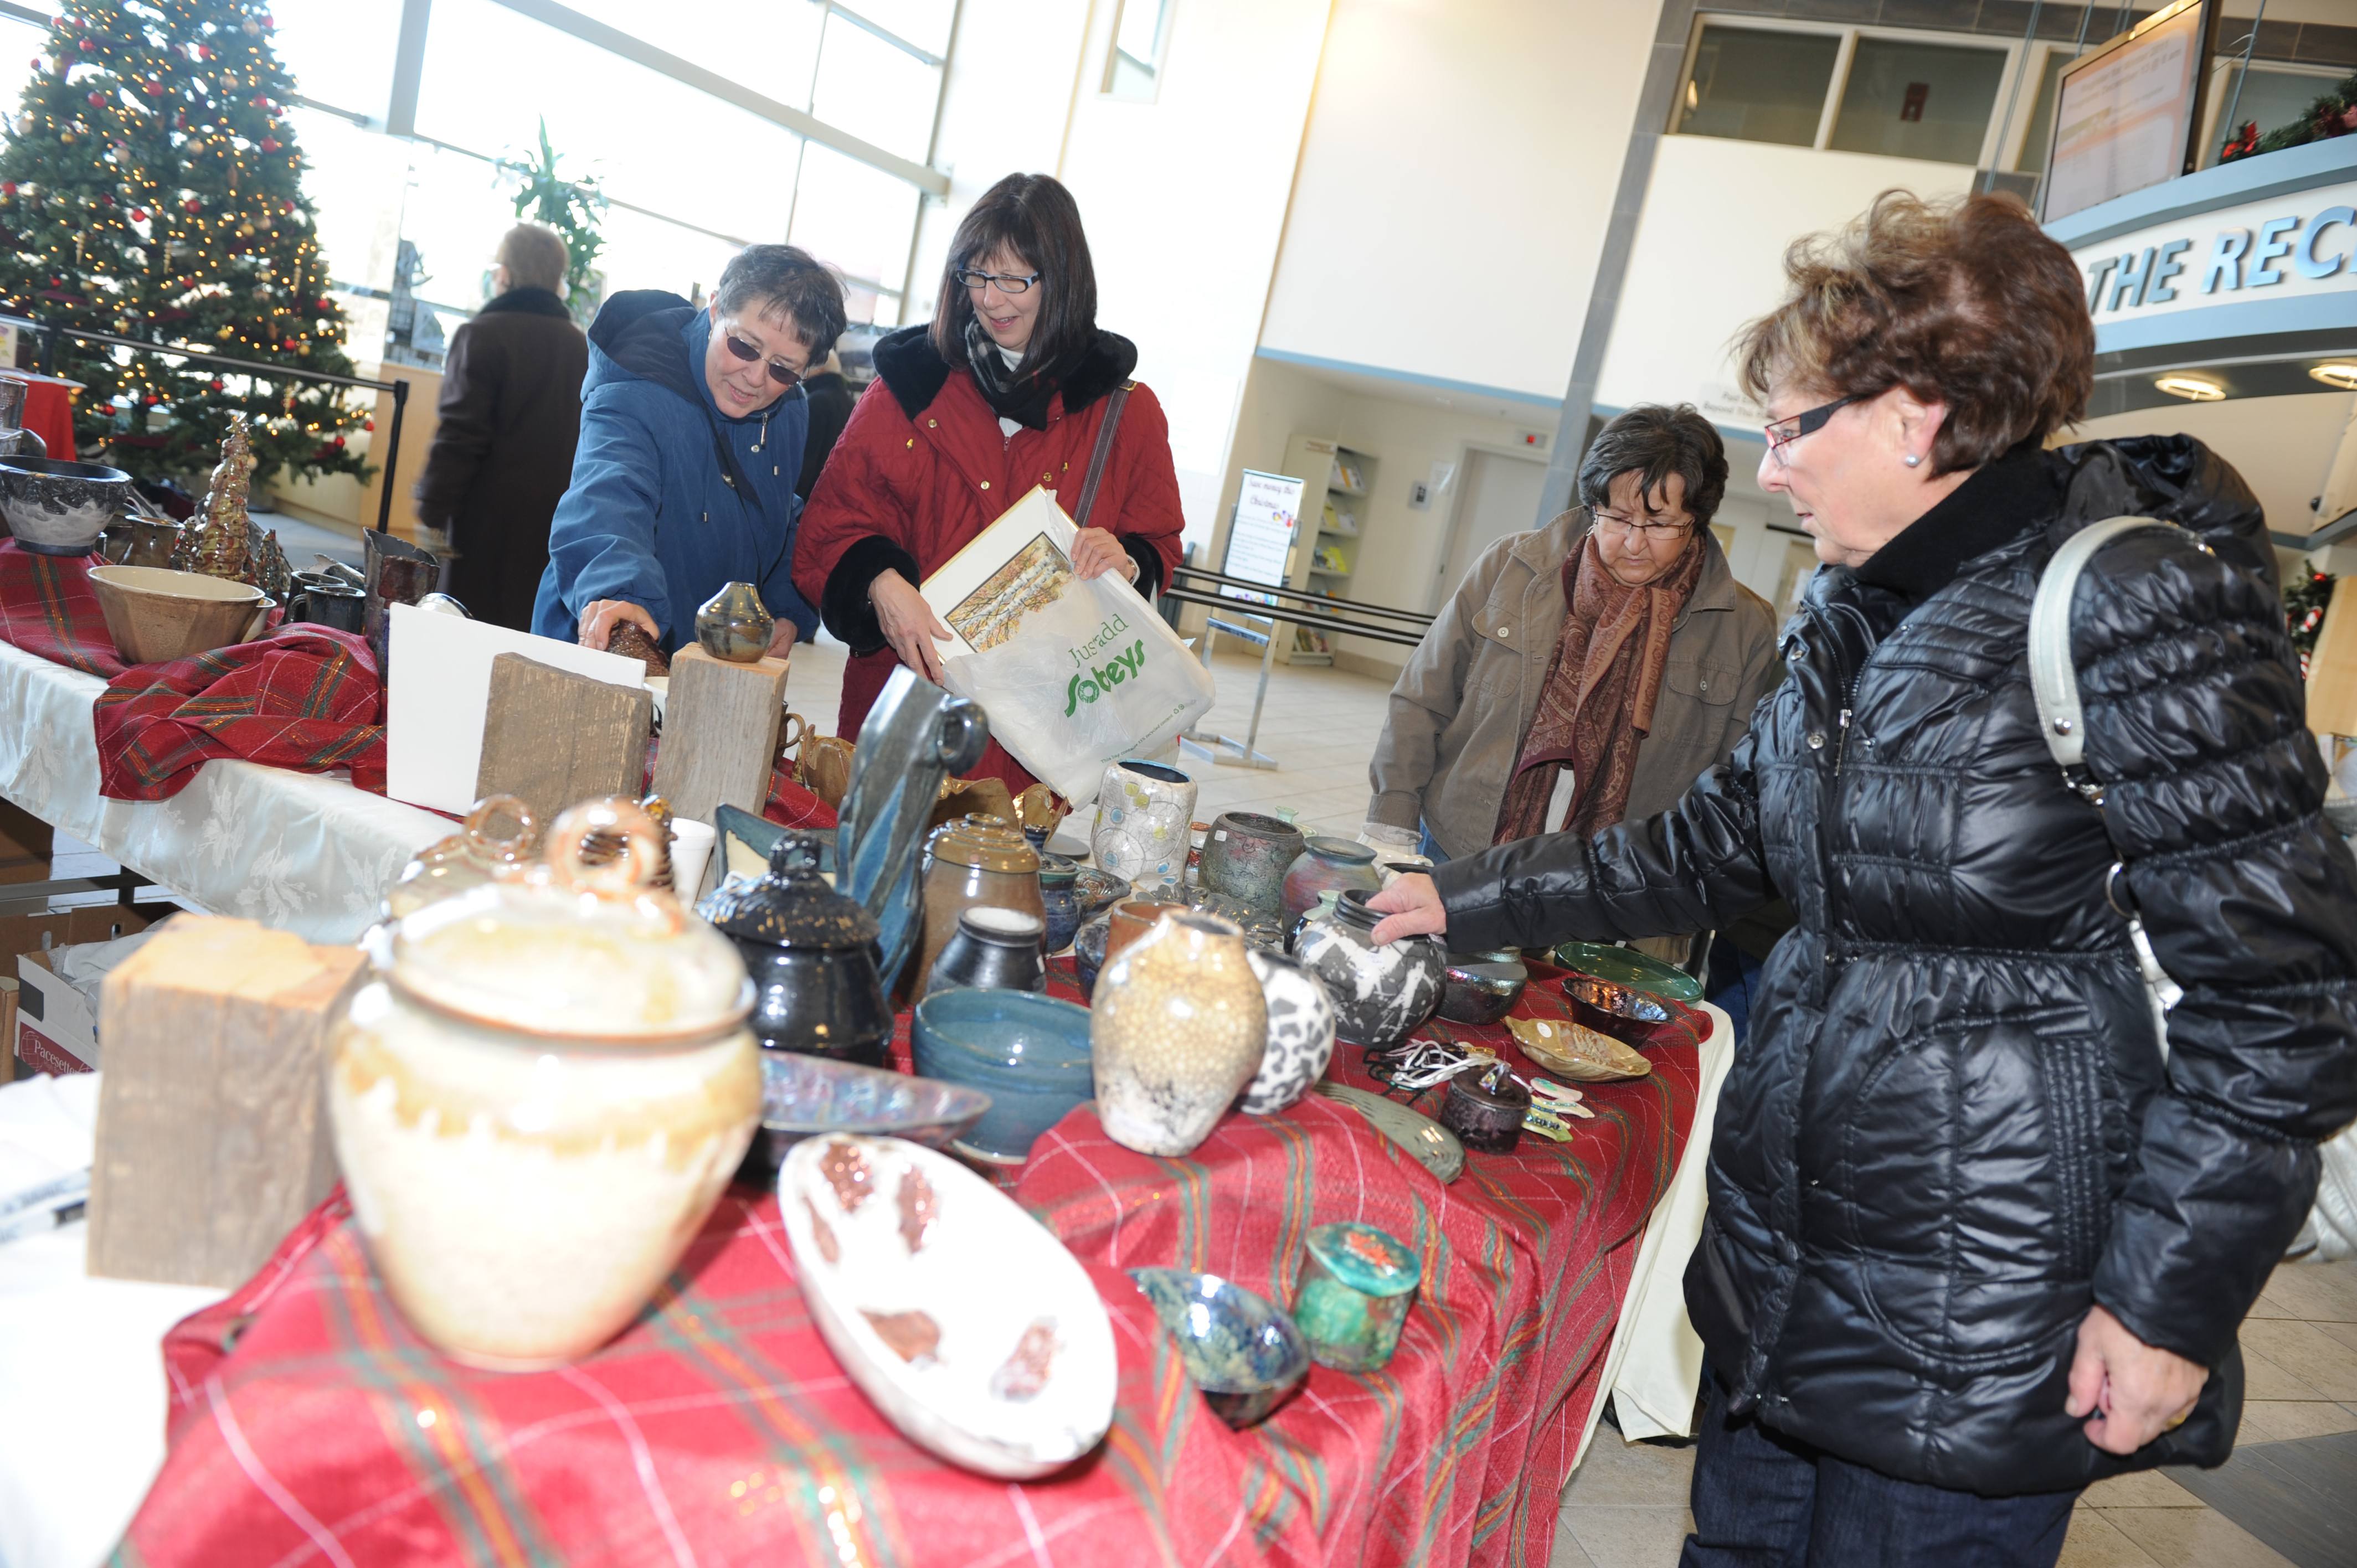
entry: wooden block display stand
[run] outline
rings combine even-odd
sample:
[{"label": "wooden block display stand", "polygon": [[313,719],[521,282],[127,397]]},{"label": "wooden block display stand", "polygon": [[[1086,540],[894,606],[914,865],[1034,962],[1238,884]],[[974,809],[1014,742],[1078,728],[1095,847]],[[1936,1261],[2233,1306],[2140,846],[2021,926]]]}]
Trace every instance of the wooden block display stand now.
[{"label": "wooden block display stand", "polygon": [[512,652],[493,659],[475,798],[503,792],[522,798],[544,826],[565,809],[588,799],[619,795],[635,800],[640,795],[647,742],[651,727],[651,693],[642,686],[619,686],[557,670]]},{"label": "wooden block display stand", "polygon": [[366,974],[358,949],[312,946],[295,935],[239,919],[183,916],[124,961],[104,982],[100,1026],[105,1045],[89,1210],[87,1269],[94,1275],[228,1288],[249,1279],[290,1230],[333,1188],[338,1175],[324,1109],[323,1068],[328,1026]]},{"label": "wooden block display stand", "polygon": [[2342,589],[2335,583],[2310,660],[2306,695],[2308,726],[2318,735],[2357,735],[2357,595]]},{"label": "wooden block display stand", "polygon": [[749,664],[723,660],[691,643],[672,660],[663,736],[652,787],[678,819],[711,822],[716,808],[726,803],[758,815],[768,794],[782,716],[789,660],[770,656]]}]

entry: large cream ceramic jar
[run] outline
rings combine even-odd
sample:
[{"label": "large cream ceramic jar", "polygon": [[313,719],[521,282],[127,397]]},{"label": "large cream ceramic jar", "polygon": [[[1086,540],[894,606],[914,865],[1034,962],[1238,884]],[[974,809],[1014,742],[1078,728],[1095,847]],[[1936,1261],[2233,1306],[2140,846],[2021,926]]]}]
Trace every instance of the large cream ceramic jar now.
[{"label": "large cream ceramic jar", "polygon": [[[377,977],[359,993],[333,1035],[327,1092],[338,1157],[367,1249],[394,1303],[423,1337],[454,1357],[489,1368],[524,1369],[559,1364],[593,1351],[634,1319],[694,1237],[741,1159],[758,1124],[762,1090],[756,1046],[745,1025],[753,992],[731,943],[632,873],[656,863],[654,825],[626,801],[576,807],[551,832],[548,866],[521,882],[486,886],[429,906],[381,930],[371,949]],[[593,870],[579,862],[582,839],[601,828],[631,840],[626,860]]]}]

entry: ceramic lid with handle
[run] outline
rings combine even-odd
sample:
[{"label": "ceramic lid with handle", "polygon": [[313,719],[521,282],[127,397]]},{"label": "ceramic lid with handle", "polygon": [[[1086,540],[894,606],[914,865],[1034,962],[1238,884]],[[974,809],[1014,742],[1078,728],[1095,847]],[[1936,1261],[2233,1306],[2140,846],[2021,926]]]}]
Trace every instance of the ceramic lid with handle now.
[{"label": "ceramic lid with handle", "polygon": [[[708,1037],[737,1024],[750,1012],[754,990],[733,944],[649,882],[661,862],[662,835],[651,819],[631,801],[611,798],[575,806],[559,816],[549,835],[545,865],[522,880],[490,884],[429,906],[394,923],[374,948],[374,961],[399,992],[460,1019],[534,1036],[620,1044],[660,1044]],[[585,841],[598,833],[623,838],[628,853],[602,865],[584,863]]]},{"label": "ceramic lid with handle", "polygon": [[878,940],[880,925],[861,903],[833,888],[820,870],[822,844],[817,834],[789,831],[771,846],[767,872],[755,881],[729,883],[707,896],[698,908],[719,931],[735,938],[791,948],[837,950],[863,948]]}]

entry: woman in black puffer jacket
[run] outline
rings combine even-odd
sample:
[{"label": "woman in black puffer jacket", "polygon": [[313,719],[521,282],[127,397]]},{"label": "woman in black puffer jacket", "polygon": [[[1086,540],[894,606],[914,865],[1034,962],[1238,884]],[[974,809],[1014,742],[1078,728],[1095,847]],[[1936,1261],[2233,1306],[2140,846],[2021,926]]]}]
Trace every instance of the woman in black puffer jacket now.
[{"label": "woman in black puffer jacket", "polygon": [[[2075,265],[2007,198],[1934,206],[1893,192],[1847,231],[1793,247],[1791,300],[1745,335],[1744,374],[1772,416],[1761,483],[1787,492],[1826,564],[1784,634],[1790,677],[1757,710],[1748,739],[1667,814],[1594,836],[1528,839],[1396,885],[1379,939],[1442,929],[1459,950],[1720,927],[1781,891],[1800,918],[1769,960],[1748,1040],[1724,1088],[1709,1155],[1709,1217],[1685,1288],[1713,1373],[1685,1563],[2053,1563],[2079,1489],[2122,1470],[2225,1458],[2242,1405],[2236,1330],[2311,1202],[2319,1142],[2357,1114],[2357,865],[2319,816],[2324,787],[2259,507],[2239,476],[2190,438],[2143,438],[2043,451],[2045,437],[2084,412],[2093,339]],[[2133,532],[2098,553],[2072,598],[2071,631],[2100,808],[2066,785],[2040,734],[2026,660],[2028,613],[2044,565],[2072,532],[2118,513],[2160,518],[2190,532]],[[2125,920],[2104,892],[2114,862],[2169,974],[2183,986],[2163,1060]]]}]

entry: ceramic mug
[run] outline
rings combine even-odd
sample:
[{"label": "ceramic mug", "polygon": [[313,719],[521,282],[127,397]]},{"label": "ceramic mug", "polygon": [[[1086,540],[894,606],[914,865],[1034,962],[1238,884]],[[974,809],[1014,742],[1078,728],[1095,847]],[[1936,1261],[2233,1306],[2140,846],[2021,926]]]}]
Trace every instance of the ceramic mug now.
[{"label": "ceramic mug", "polygon": [[1127,760],[1109,767],[1100,785],[1096,822],[1092,834],[1092,851],[1097,865],[1129,881],[1140,892],[1179,886],[1186,867],[1189,831],[1199,789],[1193,779],[1179,770],[1143,760]]}]

